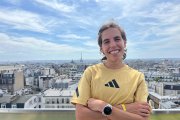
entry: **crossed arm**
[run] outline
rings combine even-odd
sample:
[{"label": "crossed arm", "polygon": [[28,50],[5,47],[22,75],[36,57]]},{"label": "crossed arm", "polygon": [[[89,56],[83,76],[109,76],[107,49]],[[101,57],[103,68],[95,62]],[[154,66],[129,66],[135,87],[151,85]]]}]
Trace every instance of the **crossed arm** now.
[{"label": "crossed arm", "polygon": [[127,112],[124,112],[122,109],[121,105],[113,106],[112,110],[112,114],[108,116],[107,117],[102,115],[102,111],[105,105],[109,103],[104,102],[104,101],[92,98],[91,97],[88,101],[88,107],[78,104],[76,104],[76,120],[85,120],[83,119],[90,120],[148,120],[148,118],[150,115],[150,108],[148,104],[144,102],[140,103],[141,102],[130,103],[132,104],[126,104]]}]

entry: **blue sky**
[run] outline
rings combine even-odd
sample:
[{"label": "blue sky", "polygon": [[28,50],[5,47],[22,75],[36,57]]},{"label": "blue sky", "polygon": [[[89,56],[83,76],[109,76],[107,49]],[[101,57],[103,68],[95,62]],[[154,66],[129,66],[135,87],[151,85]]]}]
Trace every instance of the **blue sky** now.
[{"label": "blue sky", "polygon": [[80,59],[81,51],[84,59],[99,59],[103,56],[99,53],[99,48],[97,44],[97,33],[101,25],[109,20],[113,19],[119,23],[124,28],[127,35],[127,59],[146,58],[180,58],[180,4],[179,0],[0,0],[0,61],[44,60],[75,60]]}]

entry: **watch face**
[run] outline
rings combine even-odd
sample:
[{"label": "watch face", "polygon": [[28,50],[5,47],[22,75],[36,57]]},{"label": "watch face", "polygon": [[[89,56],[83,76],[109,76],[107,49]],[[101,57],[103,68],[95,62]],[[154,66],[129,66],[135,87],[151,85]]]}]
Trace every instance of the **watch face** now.
[{"label": "watch face", "polygon": [[106,115],[110,115],[112,111],[112,108],[108,106],[107,105],[104,109],[104,114]]}]

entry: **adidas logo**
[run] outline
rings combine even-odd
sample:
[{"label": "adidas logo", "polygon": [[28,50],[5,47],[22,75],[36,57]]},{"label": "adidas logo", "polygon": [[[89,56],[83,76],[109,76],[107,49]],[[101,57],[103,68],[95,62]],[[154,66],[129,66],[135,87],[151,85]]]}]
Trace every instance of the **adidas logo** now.
[{"label": "adidas logo", "polygon": [[79,93],[78,86],[75,91],[76,91],[76,96],[79,97]]},{"label": "adidas logo", "polygon": [[116,81],[114,78],[112,81],[110,81],[104,85],[108,87],[119,88],[119,86]]}]

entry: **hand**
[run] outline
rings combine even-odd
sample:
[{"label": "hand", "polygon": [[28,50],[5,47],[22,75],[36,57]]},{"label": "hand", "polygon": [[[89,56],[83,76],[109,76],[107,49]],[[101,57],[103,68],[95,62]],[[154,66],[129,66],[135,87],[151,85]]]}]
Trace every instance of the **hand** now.
[{"label": "hand", "polygon": [[[137,114],[143,117],[149,117],[151,112],[151,109],[148,103],[144,102],[134,102],[136,103],[125,104],[126,108],[127,111],[132,113]],[[122,109],[122,106],[121,105],[117,105],[116,107]]]},{"label": "hand", "polygon": [[97,111],[102,112],[103,107],[107,104],[107,103],[103,101],[98,99],[91,98],[89,99],[87,105],[88,103],[88,108],[94,111]]}]

